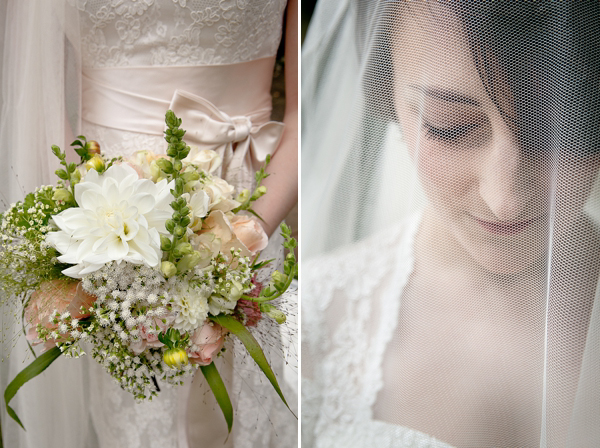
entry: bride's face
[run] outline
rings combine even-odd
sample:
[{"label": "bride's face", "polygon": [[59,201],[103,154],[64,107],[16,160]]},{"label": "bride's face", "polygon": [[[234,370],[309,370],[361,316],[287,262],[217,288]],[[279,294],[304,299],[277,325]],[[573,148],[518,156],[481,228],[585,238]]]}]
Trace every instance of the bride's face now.
[{"label": "bride's face", "polygon": [[[579,216],[597,172],[597,159],[589,156],[572,156],[570,161],[564,157],[559,160],[548,152],[528,150],[521,145],[485,89],[476,67],[466,38],[458,20],[449,16],[442,18],[425,7],[408,19],[401,20],[392,35],[396,111],[401,127],[438,226],[446,230],[473,259],[489,271],[501,273],[516,273],[545,258],[549,236],[549,221],[563,215],[561,219],[572,222]],[[511,115],[513,107],[509,88],[496,78],[496,90],[501,92],[500,109]]]}]

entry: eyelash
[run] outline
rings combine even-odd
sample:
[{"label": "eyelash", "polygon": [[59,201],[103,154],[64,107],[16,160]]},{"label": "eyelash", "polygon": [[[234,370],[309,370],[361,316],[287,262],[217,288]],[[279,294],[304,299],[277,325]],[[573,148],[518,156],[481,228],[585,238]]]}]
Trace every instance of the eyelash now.
[{"label": "eyelash", "polygon": [[423,126],[426,131],[426,137],[435,140],[441,141],[447,143],[454,143],[458,141],[464,137],[472,130],[480,126],[477,124],[471,124],[458,126],[447,128],[438,128],[431,125],[423,121]]}]

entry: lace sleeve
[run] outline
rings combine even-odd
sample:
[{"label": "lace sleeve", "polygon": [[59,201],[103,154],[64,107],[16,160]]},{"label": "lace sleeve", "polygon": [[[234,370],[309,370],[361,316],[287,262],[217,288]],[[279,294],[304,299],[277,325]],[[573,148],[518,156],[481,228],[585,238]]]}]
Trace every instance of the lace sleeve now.
[{"label": "lace sleeve", "polygon": [[[374,236],[360,243],[309,261],[303,266],[302,315],[302,442],[304,447],[341,446],[340,441],[348,438],[343,434],[351,425],[352,421],[367,421],[372,418],[371,407],[380,383],[381,359],[383,348],[395,326],[395,321],[387,323],[385,315],[394,320],[396,312],[386,307],[391,284],[396,290],[392,297],[397,303],[400,292],[395,287],[400,279],[405,283],[412,268],[412,232],[404,232],[404,226]],[[411,233],[408,243],[402,236]]]}]

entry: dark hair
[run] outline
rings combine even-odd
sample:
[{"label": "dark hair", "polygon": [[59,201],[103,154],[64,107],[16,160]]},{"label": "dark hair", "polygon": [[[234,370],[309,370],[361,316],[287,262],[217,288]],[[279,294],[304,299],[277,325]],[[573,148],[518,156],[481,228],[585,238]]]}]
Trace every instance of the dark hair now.
[{"label": "dark hair", "polygon": [[[479,75],[489,95],[508,124],[512,128],[527,151],[546,151],[550,149],[564,153],[588,154],[600,152],[600,0],[556,1],[465,1],[441,2],[444,6],[455,12],[463,25]],[[397,19],[398,7],[411,2],[385,2],[381,10],[376,45],[378,51],[369,56],[366,80],[364,86],[368,93],[367,113],[387,119],[396,119],[389,92],[393,91],[394,77],[391,60],[391,23]],[[504,98],[507,93],[501,86],[508,85],[511,99]],[[377,82],[369,82],[369,74],[373,75]],[[511,111],[504,105],[512,103]]]}]

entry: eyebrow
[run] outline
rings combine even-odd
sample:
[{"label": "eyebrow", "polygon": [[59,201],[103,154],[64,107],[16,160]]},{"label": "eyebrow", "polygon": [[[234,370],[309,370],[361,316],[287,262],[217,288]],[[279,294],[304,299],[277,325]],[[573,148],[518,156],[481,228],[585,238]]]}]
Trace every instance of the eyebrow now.
[{"label": "eyebrow", "polygon": [[466,96],[454,91],[437,88],[427,88],[422,86],[414,85],[409,85],[410,88],[417,90],[429,96],[448,102],[466,104],[474,106],[480,107],[480,103],[474,99],[470,97]]}]

